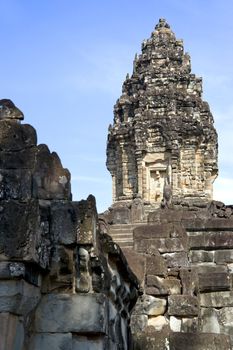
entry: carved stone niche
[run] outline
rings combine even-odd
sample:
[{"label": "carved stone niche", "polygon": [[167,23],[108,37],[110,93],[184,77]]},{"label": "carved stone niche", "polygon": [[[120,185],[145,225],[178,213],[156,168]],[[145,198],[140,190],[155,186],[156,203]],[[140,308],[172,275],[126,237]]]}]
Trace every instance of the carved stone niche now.
[{"label": "carved stone niche", "polygon": [[145,156],[142,162],[143,174],[142,185],[143,183],[143,199],[151,204],[160,205],[163,198],[164,187],[167,181],[170,183],[171,181],[171,170],[169,164],[170,163],[168,154],[164,153],[150,153]]}]

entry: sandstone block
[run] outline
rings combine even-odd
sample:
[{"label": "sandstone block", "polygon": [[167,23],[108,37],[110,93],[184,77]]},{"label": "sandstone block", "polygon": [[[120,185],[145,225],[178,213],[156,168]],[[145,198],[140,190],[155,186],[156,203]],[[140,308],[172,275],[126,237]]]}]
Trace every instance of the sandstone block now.
[{"label": "sandstone block", "polygon": [[147,275],[146,280],[146,292],[147,294],[156,295],[161,295],[180,294],[181,292],[181,285],[180,281],[176,278],[171,276],[171,277],[164,278],[152,275]]},{"label": "sandstone block", "polygon": [[157,350],[168,349],[169,343],[169,339],[168,332],[164,332],[164,330],[157,332],[151,327],[150,327],[148,331],[146,330],[143,332],[139,332],[133,335],[134,346],[134,350],[142,350],[140,349],[147,350]]},{"label": "sandstone block", "polygon": [[37,201],[31,200],[26,202],[12,201],[1,201],[0,222],[0,259],[4,260],[8,260],[12,259],[20,261],[28,261],[37,263],[43,268],[47,267],[49,263],[50,253],[50,240],[44,235],[46,234],[45,227],[42,223],[40,216],[40,209]]},{"label": "sandstone block", "polygon": [[31,172],[25,169],[10,169],[6,170],[4,169],[0,169],[0,198],[1,200],[18,199],[23,200],[27,200],[31,198],[31,189],[32,183]]},{"label": "sandstone block", "polygon": [[197,316],[199,311],[199,305],[197,297],[186,295],[173,295],[168,297],[168,314],[171,316],[182,316],[186,317],[190,316]]},{"label": "sandstone block", "polygon": [[89,195],[87,199],[88,200],[82,200],[78,202],[74,202],[75,206],[77,206],[79,215],[79,222],[78,239],[78,243],[81,244],[91,244],[95,245],[96,243],[97,218],[96,203],[95,198],[93,195]]},{"label": "sandstone block", "polygon": [[186,249],[185,244],[185,242],[179,238],[170,238],[168,239],[160,239],[159,241],[159,245],[158,249],[160,253],[165,253],[180,252],[185,250]]},{"label": "sandstone block", "polygon": [[143,239],[162,238],[168,238],[170,235],[171,230],[172,232],[173,226],[172,224],[162,224],[164,225],[156,224],[152,224],[148,225],[141,225],[135,228],[133,232],[134,238],[135,239]]},{"label": "sandstone block", "polygon": [[220,329],[221,333],[226,333],[232,336],[233,334],[233,325],[232,321],[233,317],[233,307],[224,307],[218,310],[218,320],[220,327]]},{"label": "sandstone block", "polygon": [[166,276],[167,272],[166,264],[164,260],[161,256],[152,256],[146,258],[146,271],[147,275],[151,275]]},{"label": "sandstone block", "polygon": [[197,212],[186,210],[184,209],[182,212],[182,222],[186,222],[184,223],[195,220],[197,218],[196,213]]},{"label": "sandstone block", "polygon": [[136,334],[140,332],[145,331],[143,330],[147,327],[148,321],[148,316],[145,314],[139,314],[141,315],[136,314],[132,314],[130,321],[131,330],[133,334]]},{"label": "sandstone block", "polygon": [[198,274],[199,284],[199,289],[201,292],[212,291],[229,290],[230,288],[230,277],[228,273],[223,272],[217,273],[219,272],[216,272],[212,273],[202,273]]},{"label": "sandstone block", "polygon": [[139,298],[135,306],[133,313],[136,314],[140,315],[141,314],[145,314],[149,316],[153,316],[162,315],[165,313],[167,303],[165,299],[160,298],[156,298],[152,296],[148,295],[143,295],[143,296]]},{"label": "sandstone block", "polygon": [[224,292],[220,292],[202,293],[199,296],[199,298],[200,306],[207,307],[216,307],[216,308],[220,307],[233,306],[233,292],[231,291],[222,291]]},{"label": "sandstone block", "polygon": [[231,231],[219,231],[221,232],[213,233],[209,233],[209,234],[205,236],[205,244],[210,247],[214,247],[218,249],[223,248],[228,248],[226,249],[233,248],[233,232]]},{"label": "sandstone block", "polygon": [[173,225],[173,227],[171,231],[170,232],[170,237],[173,238],[179,238],[183,240],[183,242],[185,242],[186,244],[187,238],[187,233],[185,228],[182,223],[174,222]]},{"label": "sandstone block", "polygon": [[214,257],[214,261],[218,264],[227,263],[232,263],[233,261],[233,250],[231,249],[226,249],[224,250],[219,250],[215,251]]},{"label": "sandstone block", "polygon": [[182,317],[181,328],[181,332],[188,333],[197,333],[199,330],[199,319],[198,317],[194,317],[188,318]]},{"label": "sandstone block", "polygon": [[182,285],[182,293],[186,295],[193,295],[195,291],[196,293],[198,289],[198,277],[197,273],[194,269],[190,269],[186,268],[187,269],[181,268],[179,272],[180,277]]},{"label": "sandstone block", "polygon": [[204,233],[202,232],[188,232],[188,242],[189,248],[194,249],[192,248],[198,249],[196,248],[201,249],[205,248],[205,246]]},{"label": "sandstone block", "polygon": [[24,149],[20,151],[15,152],[15,151],[10,152],[6,151],[0,151],[0,169],[33,169],[35,164],[35,161],[36,147],[32,147]]},{"label": "sandstone block", "polygon": [[52,291],[53,290],[62,288],[66,288],[66,290],[72,290],[73,277],[75,261],[74,258],[74,251],[65,247],[61,245],[54,246],[50,262],[50,272],[46,279],[44,279],[43,288],[43,293]]},{"label": "sandstone block", "polygon": [[139,254],[132,249],[128,248],[122,248],[122,250],[124,254],[131,269],[138,279],[140,285],[143,281],[145,276],[145,272],[146,258],[140,254]]},{"label": "sandstone block", "polygon": [[134,240],[134,251],[135,249],[138,253],[142,253],[150,255],[160,255],[158,249],[158,247],[157,240],[151,239],[138,239]]},{"label": "sandstone block", "polygon": [[170,336],[170,349],[175,350],[212,350],[227,350],[231,349],[229,336],[222,334],[218,334],[202,333],[204,334],[198,333],[198,337],[196,333],[172,333]]},{"label": "sandstone block", "polygon": [[[29,259],[36,260],[35,251],[33,253],[33,249],[35,245],[35,238],[39,223],[38,221],[39,213],[39,208],[37,203],[32,200],[27,203],[23,203],[14,201],[5,201],[1,202],[0,223],[1,230],[0,233],[0,253],[10,258],[15,258],[28,260]],[[14,220],[11,219],[14,217]]]},{"label": "sandstone block", "polygon": [[52,294],[52,293],[43,297],[36,311],[35,318],[35,328],[36,332],[63,333],[69,332],[80,333],[107,333],[107,322],[108,302],[106,298],[103,294]]},{"label": "sandstone block", "polygon": [[218,319],[218,312],[216,309],[212,308],[201,308],[200,323],[200,331],[203,333],[220,333],[220,325]]},{"label": "sandstone block", "polygon": [[205,219],[195,218],[197,219],[187,220],[183,220],[183,223],[188,232],[202,231],[206,229],[206,221]]},{"label": "sandstone block", "polygon": [[0,120],[0,151],[20,151],[26,148],[29,148],[36,145],[37,141],[37,137],[35,129],[31,126],[27,124],[20,124],[16,122],[12,122],[4,120]]},{"label": "sandstone block", "polygon": [[125,206],[121,206],[123,207],[115,207],[111,210],[110,219],[111,224],[130,224],[131,222],[131,213],[129,208]]},{"label": "sandstone block", "polygon": [[214,262],[215,260],[215,253],[214,251],[196,250],[191,250],[189,253],[189,259],[191,263],[195,263],[210,262]]},{"label": "sandstone block", "polygon": [[9,313],[1,312],[0,315],[0,350],[23,350],[24,336],[24,332],[23,321],[17,316]]},{"label": "sandstone block", "polygon": [[232,231],[233,229],[233,221],[230,217],[229,221],[224,218],[216,218],[212,217],[211,219],[206,220],[206,216],[204,219],[186,220],[185,222],[185,226],[188,230],[189,231],[195,231],[199,232],[204,231],[208,232],[209,231],[228,231],[226,230]]},{"label": "sandstone block", "polygon": [[183,210],[176,210],[170,209],[166,209],[161,211],[161,221],[168,222],[173,224],[174,222],[180,224],[180,223],[182,219],[183,214]]},{"label": "sandstone block", "polygon": [[233,248],[233,236],[232,231],[216,231],[218,232],[212,231],[205,231],[201,232],[195,232],[189,233],[189,244],[190,248],[201,249],[209,248],[216,249]]},{"label": "sandstone block", "polygon": [[203,263],[201,264],[197,264],[192,266],[192,270],[199,274],[220,273],[228,273],[228,267],[225,265],[217,265],[214,263]]},{"label": "sandstone block", "polygon": [[73,336],[72,343],[72,350],[109,350],[107,349],[117,350],[117,344],[112,343],[114,342],[109,341],[109,344],[107,344],[107,339],[100,335],[98,336],[90,336],[92,335],[87,336],[83,336],[79,335],[81,336]]},{"label": "sandstone block", "polygon": [[185,267],[189,265],[188,260],[187,253],[185,252],[177,252],[173,253],[168,253],[162,254],[163,257],[165,261],[168,268],[181,267]]},{"label": "sandstone block", "polygon": [[53,242],[62,244],[67,245],[73,244],[73,243],[77,242],[79,228],[78,215],[78,208],[73,203],[65,201],[53,201],[51,207],[51,233],[53,238]]},{"label": "sandstone block", "polygon": [[158,316],[156,317],[150,317],[148,320],[148,327],[152,327],[156,330],[154,331],[160,331],[164,328],[169,327],[169,323],[166,317],[164,316]]},{"label": "sandstone block", "polygon": [[180,332],[181,330],[181,321],[182,323],[181,319],[178,318],[174,316],[171,316],[169,322],[170,320],[170,327],[173,332]]},{"label": "sandstone block", "polygon": [[36,307],[39,301],[41,296],[39,288],[28,283],[23,280],[2,280],[0,283],[0,312],[9,312],[18,315],[26,315]]},{"label": "sandstone block", "polygon": [[160,253],[173,252],[179,252],[185,250],[184,245],[182,240],[178,238],[162,238],[154,239],[155,238],[147,240],[143,239],[137,239],[135,242],[136,247],[137,251],[142,252],[146,252],[150,250],[148,249],[154,249],[155,251],[159,251]]},{"label": "sandstone block", "polygon": [[70,174],[68,170],[63,168],[60,160],[58,156],[55,152],[51,153],[46,145],[39,145],[37,151],[36,155],[35,170],[33,174],[33,197],[39,199],[45,199],[70,200],[71,196],[70,183]]},{"label": "sandstone block", "polygon": [[40,334],[35,334],[30,342],[29,349],[30,350],[60,350],[73,350],[72,343],[72,334],[70,333],[56,333],[52,334],[48,333],[38,333]]},{"label": "sandstone block", "polygon": [[219,230],[227,230],[232,231],[233,229],[233,219],[231,218],[228,220],[227,220],[224,218],[211,218],[206,222],[206,226],[204,226],[208,229],[212,229],[214,231]]}]

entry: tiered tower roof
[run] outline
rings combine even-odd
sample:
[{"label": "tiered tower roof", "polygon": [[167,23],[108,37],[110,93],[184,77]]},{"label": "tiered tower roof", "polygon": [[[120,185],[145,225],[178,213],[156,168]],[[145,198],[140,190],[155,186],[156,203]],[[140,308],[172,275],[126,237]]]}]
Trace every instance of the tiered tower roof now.
[{"label": "tiered tower roof", "polygon": [[[177,40],[166,20],[160,19],[149,39],[143,41],[141,55],[135,56],[132,77],[127,76],[123,86],[122,93],[114,108],[114,123],[109,129],[107,152],[107,166],[113,178],[113,200],[131,199],[138,196],[149,202],[160,202],[163,198],[164,189],[160,188],[160,194],[156,195],[151,186],[164,187],[165,183],[170,184],[173,197],[203,197],[210,200],[212,196],[212,185],[217,173],[217,137],[208,103],[202,100],[202,79],[191,73],[191,66],[189,53],[184,53],[183,40]],[[159,178],[163,178],[159,185],[155,183]]]}]

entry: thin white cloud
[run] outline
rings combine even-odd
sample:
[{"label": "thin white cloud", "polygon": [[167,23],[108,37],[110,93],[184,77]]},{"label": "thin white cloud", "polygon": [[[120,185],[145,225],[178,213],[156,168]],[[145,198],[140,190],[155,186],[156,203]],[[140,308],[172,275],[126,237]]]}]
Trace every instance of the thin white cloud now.
[{"label": "thin white cloud", "polygon": [[86,162],[97,163],[105,164],[105,160],[106,161],[104,157],[96,157],[85,155],[75,155],[77,159],[78,159],[82,160]]},{"label": "thin white cloud", "polygon": [[106,184],[110,184],[111,182],[110,180],[103,177],[104,178],[97,177],[87,176],[83,176],[79,175],[81,176],[72,176],[71,181],[79,181],[86,182],[97,183]]},{"label": "thin white cloud", "polygon": [[[132,72],[133,65],[132,64],[132,57],[133,48],[122,44],[115,44],[113,47],[112,43],[106,42],[103,43],[99,42],[97,46],[87,47],[79,51],[77,54],[79,58],[80,62],[85,62],[85,67],[88,66],[88,71],[79,67],[74,71],[72,71],[72,75],[66,77],[68,80],[70,85],[77,90],[84,91],[89,91],[93,90],[97,92],[102,91],[114,94],[120,89],[126,74]],[[108,49],[106,52],[106,46]]]}]

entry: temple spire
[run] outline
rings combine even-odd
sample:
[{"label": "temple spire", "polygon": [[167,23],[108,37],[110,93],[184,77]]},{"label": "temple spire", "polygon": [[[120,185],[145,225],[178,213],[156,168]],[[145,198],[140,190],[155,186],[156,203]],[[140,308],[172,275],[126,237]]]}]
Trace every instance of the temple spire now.
[{"label": "temple spire", "polygon": [[114,124],[108,136],[107,155],[107,166],[113,178],[113,201],[130,200],[138,196],[151,205],[159,205],[163,199],[164,187],[169,175],[171,194],[172,198],[185,199],[195,198],[212,199],[212,192],[213,182],[217,174],[217,135],[213,125],[213,119],[207,103],[202,100],[202,79],[190,73],[191,69],[190,56],[184,52],[183,40],[177,40],[165,19],[160,19],[149,39],[143,41],[142,52],[134,60],[132,77],[126,80],[123,85],[123,94],[118,100],[114,108]]}]

